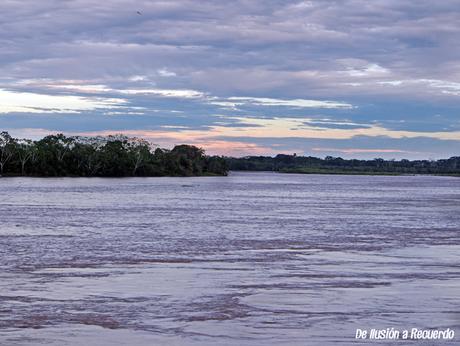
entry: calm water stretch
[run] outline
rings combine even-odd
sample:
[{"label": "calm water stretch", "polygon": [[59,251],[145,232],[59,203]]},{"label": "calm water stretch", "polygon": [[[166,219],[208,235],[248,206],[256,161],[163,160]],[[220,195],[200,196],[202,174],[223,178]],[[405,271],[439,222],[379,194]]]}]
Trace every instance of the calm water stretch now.
[{"label": "calm water stretch", "polygon": [[[455,342],[441,341],[434,344],[452,345],[460,341],[460,179],[451,177],[290,175],[271,173],[233,173],[228,177],[102,179],[0,179],[0,345],[301,345],[358,344],[354,339],[356,328],[450,328],[456,331]],[[398,346],[415,342],[398,341]]]}]

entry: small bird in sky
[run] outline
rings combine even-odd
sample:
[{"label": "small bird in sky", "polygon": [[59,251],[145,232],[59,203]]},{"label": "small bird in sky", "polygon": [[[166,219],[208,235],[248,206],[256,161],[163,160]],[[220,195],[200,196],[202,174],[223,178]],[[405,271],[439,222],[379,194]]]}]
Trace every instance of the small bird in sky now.
[{"label": "small bird in sky", "polygon": [[141,15],[143,14],[139,11],[137,11],[138,16],[139,15]]}]

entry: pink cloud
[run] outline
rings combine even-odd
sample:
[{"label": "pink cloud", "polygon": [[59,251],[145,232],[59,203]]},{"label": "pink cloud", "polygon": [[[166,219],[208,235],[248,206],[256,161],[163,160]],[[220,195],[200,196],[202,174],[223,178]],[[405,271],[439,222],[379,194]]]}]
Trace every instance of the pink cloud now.
[{"label": "pink cloud", "polygon": [[350,148],[330,148],[316,147],[311,149],[312,151],[319,152],[337,152],[350,154],[357,153],[403,153],[418,154],[421,152],[410,151],[395,149],[372,149]]}]

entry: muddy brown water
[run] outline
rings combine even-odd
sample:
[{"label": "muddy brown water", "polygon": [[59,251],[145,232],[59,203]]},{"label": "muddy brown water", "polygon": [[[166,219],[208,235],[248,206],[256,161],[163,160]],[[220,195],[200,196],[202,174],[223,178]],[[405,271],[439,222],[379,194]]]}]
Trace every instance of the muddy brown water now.
[{"label": "muddy brown water", "polygon": [[452,328],[458,333],[454,342],[442,341],[443,346],[460,342],[460,179],[451,177],[411,176],[340,176],[234,172],[228,177],[102,179],[26,179],[22,178],[0,179],[0,345],[301,345],[358,344],[354,339],[356,328]]}]

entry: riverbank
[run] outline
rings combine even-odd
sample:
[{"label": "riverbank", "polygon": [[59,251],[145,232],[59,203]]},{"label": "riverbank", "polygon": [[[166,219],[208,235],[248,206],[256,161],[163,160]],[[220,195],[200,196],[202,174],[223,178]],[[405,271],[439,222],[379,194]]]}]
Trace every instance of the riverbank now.
[{"label": "riverbank", "polygon": [[321,158],[309,156],[303,156],[279,154],[274,157],[266,156],[254,156],[239,158],[226,158],[228,166],[230,170],[249,171],[274,171],[282,173],[321,174],[370,175],[437,175],[460,176],[460,157],[452,157],[447,159],[433,160],[386,160],[379,158],[370,160],[354,159],[345,159],[338,157],[331,157]]},{"label": "riverbank", "polygon": [[392,172],[377,172],[355,171],[340,170],[326,169],[320,169],[300,168],[298,169],[286,169],[278,171],[278,173],[295,174],[315,174],[338,175],[354,175],[377,176],[413,176],[417,175],[428,176],[445,176],[460,177],[460,174],[455,173],[449,174],[448,173],[444,174],[438,173],[439,174],[429,173],[414,173]]}]

